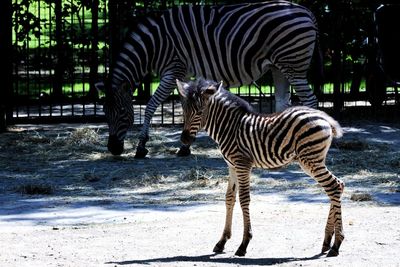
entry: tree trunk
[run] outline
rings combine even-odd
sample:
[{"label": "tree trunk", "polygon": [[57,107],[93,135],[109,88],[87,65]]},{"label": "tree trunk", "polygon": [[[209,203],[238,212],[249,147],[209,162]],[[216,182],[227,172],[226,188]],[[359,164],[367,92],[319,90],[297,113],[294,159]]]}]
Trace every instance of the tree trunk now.
[{"label": "tree trunk", "polygon": [[3,70],[0,73],[0,79],[1,83],[0,92],[0,132],[6,131],[8,121],[12,119],[12,84],[13,86],[12,77],[12,0],[2,0],[0,3],[0,55],[2,67]]}]

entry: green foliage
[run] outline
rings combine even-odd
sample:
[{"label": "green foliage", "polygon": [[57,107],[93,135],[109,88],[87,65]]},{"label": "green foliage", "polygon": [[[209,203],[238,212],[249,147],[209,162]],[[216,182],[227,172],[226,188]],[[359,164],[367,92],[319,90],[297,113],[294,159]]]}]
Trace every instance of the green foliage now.
[{"label": "green foliage", "polygon": [[[98,58],[109,58],[109,39],[110,33],[108,0],[14,0],[13,4],[14,46],[16,52],[14,61],[30,71],[44,70],[51,73],[61,56],[63,61],[63,93],[82,91],[80,85],[88,81],[74,80],[77,74],[88,74],[92,50],[96,51]],[[324,53],[325,71],[325,80],[328,84],[325,88],[325,92],[333,92],[332,84],[338,68],[341,72],[341,78],[344,84],[352,79],[354,64],[363,64],[368,52],[368,48],[365,41],[371,33],[372,27],[372,12],[376,6],[360,3],[363,1],[337,0],[322,1],[300,0],[293,1],[309,8],[316,16],[320,31],[320,44]],[[144,16],[175,5],[184,4],[216,4],[239,3],[243,1],[118,1],[118,19],[116,29],[122,32],[118,35],[122,38],[125,31],[139,19]],[[249,91],[247,87],[232,90],[239,93],[257,95],[260,91],[252,86]],[[99,30],[95,36],[92,30],[94,11],[98,17],[97,22]],[[335,54],[340,56],[340,66],[331,63]],[[52,83],[45,80],[44,91],[51,91]],[[273,93],[273,88],[267,86],[261,90],[265,94]],[[66,85],[69,80],[76,82],[75,90]],[[104,72],[107,67],[105,62],[100,62],[99,68]],[[258,82],[263,85],[271,84],[268,78]],[[62,24],[57,32],[56,22]],[[155,90],[157,81],[151,87]]]},{"label": "green foliage", "polygon": [[23,42],[27,40],[31,40],[31,36],[38,38],[42,35],[42,25],[46,20],[39,17],[33,13],[31,8],[33,5],[34,0],[23,0],[19,1],[13,2],[13,6],[14,14],[13,19],[14,31],[16,35],[16,40],[19,42]]}]

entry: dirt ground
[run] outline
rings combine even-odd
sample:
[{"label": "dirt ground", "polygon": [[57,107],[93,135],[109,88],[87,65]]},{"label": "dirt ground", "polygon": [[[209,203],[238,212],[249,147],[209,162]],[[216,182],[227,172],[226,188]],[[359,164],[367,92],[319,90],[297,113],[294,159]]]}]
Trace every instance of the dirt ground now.
[{"label": "dirt ground", "polygon": [[228,172],[215,144],[203,132],[196,141],[190,157],[178,158],[175,154],[179,146],[180,127],[152,128],[148,159],[134,160],[134,144],[139,130],[134,128],[126,142],[126,151],[122,156],[114,157],[106,151],[107,131],[106,125],[25,125],[12,127],[9,132],[0,135],[0,266],[258,266],[262,265],[297,266],[400,266],[400,207],[400,124],[384,124],[362,121],[343,124],[345,133],[343,138],[334,142],[328,155],[327,166],[347,184],[342,207],[346,237],[338,257],[330,258],[320,254],[329,204],[326,196],[310,177],[305,175],[295,163],[284,169],[271,171],[255,169],[252,176],[252,200],[250,208],[254,235],[245,257],[233,256],[242,238],[242,221],[239,204],[235,209],[232,239],[228,241],[224,254],[215,254],[211,251],[222,233],[225,214],[224,196]]}]

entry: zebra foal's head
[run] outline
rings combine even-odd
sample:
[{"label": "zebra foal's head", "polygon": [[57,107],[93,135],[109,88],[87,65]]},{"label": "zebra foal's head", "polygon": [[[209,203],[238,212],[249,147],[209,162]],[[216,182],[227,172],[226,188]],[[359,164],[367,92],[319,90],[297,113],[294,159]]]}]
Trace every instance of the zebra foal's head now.
[{"label": "zebra foal's head", "polygon": [[111,86],[110,84],[96,83],[96,88],[105,92],[105,102],[103,106],[103,110],[109,127],[109,135],[108,142],[107,146],[109,151],[114,155],[119,155],[123,152],[124,148],[124,140],[128,130],[133,124],[133,107],[132,103],[133,99],[132,92],[129,85],[126,83],[124,83],[119,86]]},{"label": "zebra foal's head", "polygon": [[183,131],[181,135],[181,139],[182,143],[189,145],[193,143],[195,139],[197,132],[204,127],[208,114],[208,105],[210,97],[220,90],[223,87],[222,82],[218,83],[212,81],[208,81],[203,79],[198,79],[198,80],[186,82],[182,82],[178,80],[176,80],[179,93],[181,97],[182,106],[183,110],[184,126]]}]

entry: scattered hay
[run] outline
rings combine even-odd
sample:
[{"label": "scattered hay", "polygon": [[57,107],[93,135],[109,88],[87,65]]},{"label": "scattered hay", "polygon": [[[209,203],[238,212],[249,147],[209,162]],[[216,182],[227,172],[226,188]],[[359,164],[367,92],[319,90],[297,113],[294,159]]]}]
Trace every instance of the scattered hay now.
[{"label": "scattered hay", "polygon": [[67,144],[74,145],[82,146],[87,145],[99,145],[100,143],[100,137],[98,133],[99,132],[89,128],[78,128],[70,134],[70,136],[66,139]]},{"label": "scattered hay", "polygon": [[184,181],[193,181],[204,180],[208,180],[212,178],[212,175],[208,175],[207,172],[207,170],[203,168],[192,168],[188,171],[184,172],[181,176],[181,180]]},{"label": "scattered hay", "polygon": [[[181,199],[182,202],[197,198],[202,194],[212,194],[207,197],[220,199],[228,181],[226,163],[222,160],[215,143],[204,136],[200,136],[194,145],[192,157],[187,159],[176,158],[174,155],[180,147],[179,139],[180,129],[160,130],[154,140],[148,142],[152,152],[150,158],[142,160],[133,159],[135,152],[133,141],[137,139],[137,130],[130,134],[125,143],[126,152],[120,156],[112,156],[106,149],[106,128],[81,126],[77,128],[67,128],[63,126],[54,130],[40,129],[31,129],[2,134],[0,145],[0,164],[4,166],[2,170],[7,181],[0,189],[16,191],[28,195],[40,195],[64,193],[71,194],[71,188],[77,188],[86,194],[101,195],[108,189],[113,194],[118,191],[151,190],[164,194],[189,195],[189,199]],[[347,197],[354,201],[375,201],[375,192],[400,192],[400,154],[397,141],[393,147],[390,143],[378,143],[350,136],[334,143],[332,148],[337,148],[328,156],[327,163],[331,171],[360,192],[349,191]],[[317,185],[308,179],[288,179],[283,175],[264,175],[269,171],[261,170],[252,173],[255,192],[271,192],[289,190],[316,190]],[[288,166],[289,171],[299,171],[296,163],[294,167]],[[146,193],[139,198],[151,198]]]},{"label": "scattered hay", "polygon": [[199,170],[195,168],[191,168],[190,170],[186,172],[181,175],[181,180],[186,181],[192,181],[198,179],[199,175],[200,177],[200,172]]},{"label": "scattered hay", "polygon": [[26,184],[18,187],[16,191],[22,194],[31,195],[52,195],[54,192],[54,190],[52,186],[43,184]]},{"label": "scattered hay", "polygon": [[[180,178],[181,181],[188,181],[192,182],[193,186],[198,186],[203,187],[211,185],[211,180],[212,182],[213,175],[209,174],[209,173],[206,168],[199,168],[195,167],[190,169],[190,170],[183,173]],[[217,180],[216,185],[220,184]]]},{"label": "scattered hay", "polygon": [[28,135],[23,138],[24,143],[39,144],[49,144],[51,143],[51,139],[50,138],[43,135],[38,132],[34,132],[34,135]]},{"label": "scattered hay", "polygon": [[353,201],[361,202],[364,201],[372,201],[372,199],[373,199],[371,194],[367,193],[354,193],[352,194],[350,199]]},{"label": "scattered hay", "polygon": [[136,185],[146,186],[153,185],[160,183],[161,181],[165,179],[166,178],[162,175],[158,173],[154,173],[148,174],[150,173],[146,173],[143,175],[139,176],[137,180],[136,181]]}]

